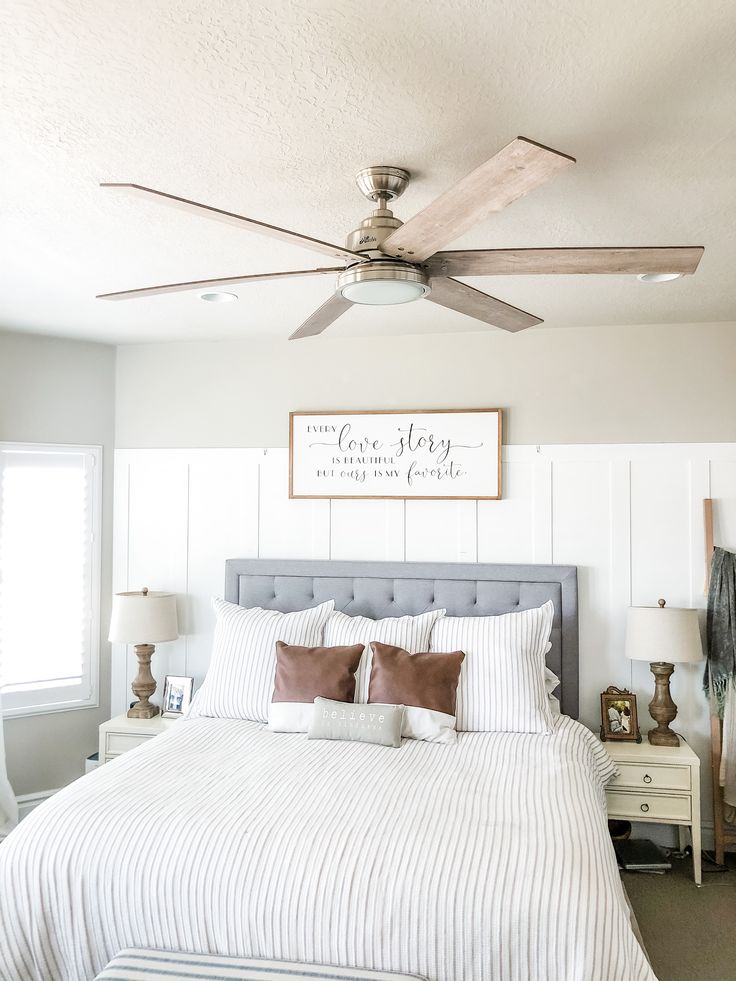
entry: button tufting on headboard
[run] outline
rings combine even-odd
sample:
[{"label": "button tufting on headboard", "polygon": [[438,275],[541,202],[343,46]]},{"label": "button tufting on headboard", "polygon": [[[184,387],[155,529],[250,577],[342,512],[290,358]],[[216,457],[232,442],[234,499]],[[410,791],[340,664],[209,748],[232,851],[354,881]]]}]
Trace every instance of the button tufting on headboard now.
[{"label": "button tufting on headboard", "polygon": [[323,560],[231,559],[226,562],[225,599],[245,607],[260,606],[285,612],[307,608],[334,598],[337,609],[352,615],[363,615],[376,619],[388,616],[416,615],[432,608],[446,608],[449,616],[494,615],[536,607],[553,600],[555,612],[548,665],[561,679],[561,700],[563,711],[576,718],[578,709],[578,644],[576,567],[543,564],[539,566],[437,563],[332,562]]}]

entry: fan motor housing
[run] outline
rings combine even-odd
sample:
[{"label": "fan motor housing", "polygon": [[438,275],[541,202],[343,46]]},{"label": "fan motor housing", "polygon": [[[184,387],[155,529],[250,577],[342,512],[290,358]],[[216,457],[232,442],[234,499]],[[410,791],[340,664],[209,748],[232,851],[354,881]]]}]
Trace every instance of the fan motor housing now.
[{"label": "fan motor housing", "polygon": [[357,252],[364,252],[381,251],[381,247],[386,238],[403,223],[387,209],[378,209],[367,218],[363,220],[358,228],[349,233],[346,239],[346,249]]}]

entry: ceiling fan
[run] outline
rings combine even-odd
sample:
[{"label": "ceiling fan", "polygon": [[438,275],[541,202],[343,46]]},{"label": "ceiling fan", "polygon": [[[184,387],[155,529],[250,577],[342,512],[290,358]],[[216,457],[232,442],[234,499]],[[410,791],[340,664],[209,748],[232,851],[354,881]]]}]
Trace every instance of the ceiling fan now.
[{"label": "ceiling fan", "polygon": [[345,248],[256,220],[133,183],[102,183],[102,187],[122,189],[319,252],[333,261],[329,267],[216,278],[101,294],[98,299],[117,300],[295,277],[338,274],[334,293],[290,335],[290,340],[321,333],[355,303],[383,305],[405,303],[423,298],[501,329],[514,332],[541,323],[541,319],[457,280],[455,276],[475,277],[501,275],[632,274],[646,281],[659,282],[694,273],[704,251],[702,247],[622,248],[548,248],[439,251],[475,225],[550,179],[559,171],[576,162],[574,158],[519,136],[405,223],[396,218],[387,205],[402,194],[410,180],[409,171],[393,166],[368,167],[355,175],[359,189],[377,208],[347,238]]}]

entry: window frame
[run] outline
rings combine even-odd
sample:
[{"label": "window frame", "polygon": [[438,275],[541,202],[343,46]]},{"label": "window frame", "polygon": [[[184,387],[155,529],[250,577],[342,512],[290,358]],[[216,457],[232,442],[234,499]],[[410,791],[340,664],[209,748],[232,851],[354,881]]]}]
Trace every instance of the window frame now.
[{"label": "window frame", "polygon": [[[99,707],[100,661],[102,542],[103,450],[102,445],[6,441],[0,441],[0,452],[84,453],[90,457],[91,468],[89,488],[90,539],[89,543],[90,579],[89,663],[84,692],[79,692],[80,686],[42,686],[19,691],[8,691],[0,687],[2,702],[2,716],[8,719],[93,708]],[[74,697],[64,697],[70,689],[75,692]],[[39,577],[44,572],[40,568]]]}]

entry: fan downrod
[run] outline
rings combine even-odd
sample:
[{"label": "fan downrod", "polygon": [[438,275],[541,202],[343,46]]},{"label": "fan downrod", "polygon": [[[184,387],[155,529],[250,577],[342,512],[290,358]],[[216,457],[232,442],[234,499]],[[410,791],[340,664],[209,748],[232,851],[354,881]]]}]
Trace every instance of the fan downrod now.
[{"label": "fan downrod", "polygon": [[383,257],[381,246],[384,240],[403,223],[393,215],[387,205],[402,194],[408,184],[410,177],[409,172],[401,168],[381,165],[362,169],[356,175],[357,186],[366,198],[377,206],[370,216],[362,221],[359,228],[351,232],[346,238],[346,247],[362,254],[371,259],[378,259]]}]

